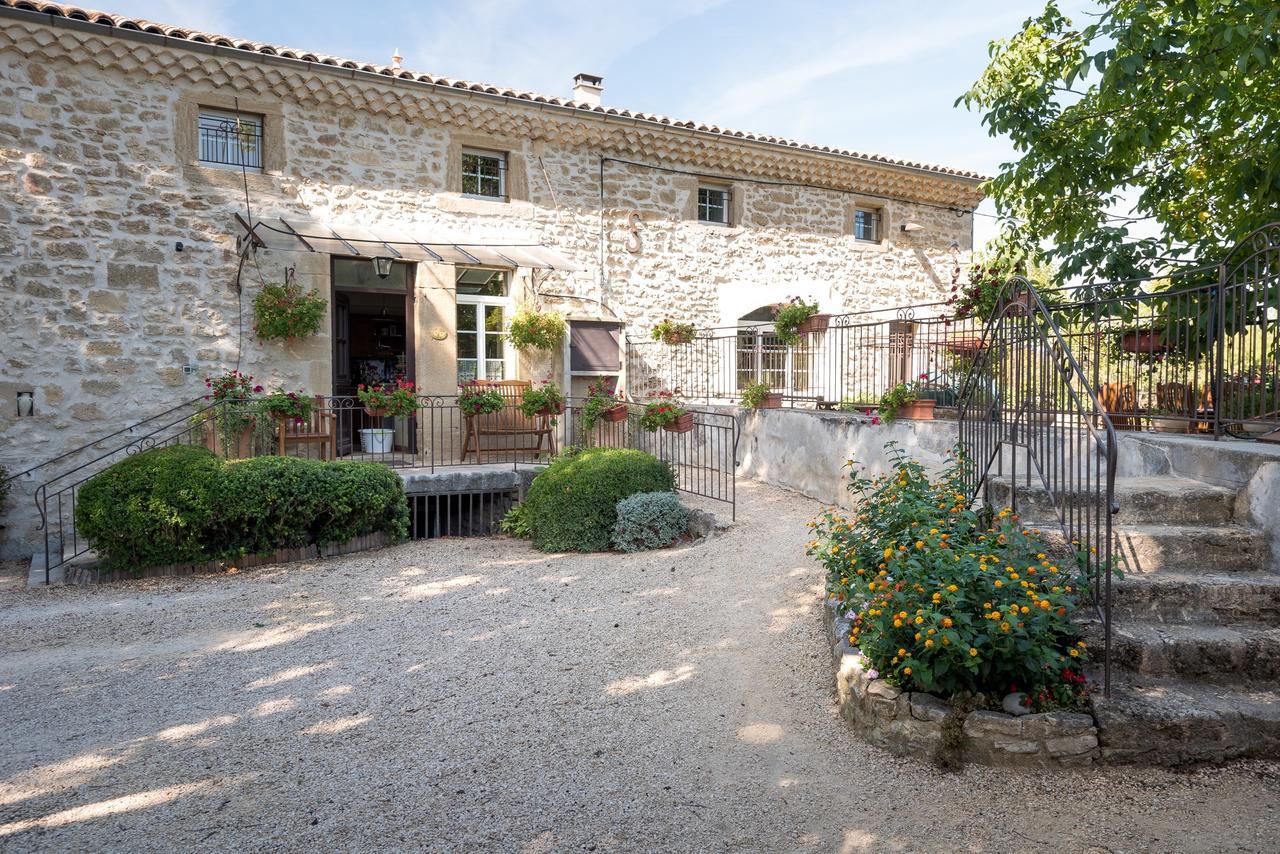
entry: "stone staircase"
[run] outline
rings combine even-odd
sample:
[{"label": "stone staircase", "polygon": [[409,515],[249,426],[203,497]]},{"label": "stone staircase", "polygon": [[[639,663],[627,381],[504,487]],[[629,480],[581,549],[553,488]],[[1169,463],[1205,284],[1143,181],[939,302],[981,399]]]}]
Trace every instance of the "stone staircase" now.
[{"label": "stone staircase", "polygon": [[[1238,757],[1280,757],[1280,574],[1276,573],[1264,531],[1241,522],[1236,511],[1238,490],[1171,475],[1117,478],[1115,491],[1121,510],[1113,519],[1116,547],[1124,562],[1124,578],[1112,582],[1112,697],[1095,696],[1094,709],[1104,761],[1168,765],[1221,761]],[[1057,527],[1048,497],[1042,489],[1018,487],[1018,507],[1023,518],[1048,534]],[[1101,650],[1101,625],[1084,614],[1093,648]],[[1009,485],[995,484],[993,501],[1008,504]]]}]

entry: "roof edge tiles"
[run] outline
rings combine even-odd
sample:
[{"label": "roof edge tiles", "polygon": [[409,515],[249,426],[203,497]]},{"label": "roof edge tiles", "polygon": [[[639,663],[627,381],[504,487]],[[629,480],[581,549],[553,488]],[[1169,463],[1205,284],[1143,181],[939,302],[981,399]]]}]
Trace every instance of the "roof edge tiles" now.
[{"label": "roof edge tiles", "polygon": [[169,39],[293,60],[509,99],[534,105],[548,105],[606,118],[622,118],[720,137],[730,141],[744,141],[794,149],[806,153],[852,159],[875,165],[921,172],[978,184],[989,177],[973,171],[802,142],[779,136],[749,132],[654,114],[598,105],[532,92],[427,74],[389,66],[373,64],[286,47],[67,5],[36,0],[0,0],[0,12],[11,11],[32,13],[116,29],[126,38],[130,31],[151,34]]}]

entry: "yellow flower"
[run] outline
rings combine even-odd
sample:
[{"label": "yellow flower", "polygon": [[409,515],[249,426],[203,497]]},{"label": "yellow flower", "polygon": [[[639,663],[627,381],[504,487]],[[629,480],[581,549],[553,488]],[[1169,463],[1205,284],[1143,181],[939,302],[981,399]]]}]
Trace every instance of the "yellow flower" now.
[{"label": "yellow flower", "polygon": [[925,619],[921,616],[917,616],[914,622],[918,625],[923,623]]},{"label": "yellow flower", "polygon": [[972,657],[977,657],[978,653],[977,649],[972,646],[969,650],[969,655]]},{"label": "yellow flower", "polygon": [[910,675],[912,672],[912,668],[908,666],[903,669],[904,676],[905,675]]},{"label": "yellow flower", "polygon": [[1074,658],[1079,656],[1079,653],[1077,649],[1073,648],[1073,649],[1069,650],[1069,655]]},{"label": "yellow flower", "polygon": [[1003,585],[1002,581],[998,578],[994,583],[995,588],[999,588],[1003,586]]},{"label": "yellow flower", "polygon": [[958,591],[958,585],[952,584],[948,586],[947,590],[953,593]]},{"label": "yellow flower", "polygon": [[901,628],[902,624],[902,620],[895,618],[892,625],[896,628]]},{"label": "yellow flower", "polygon": [[1007,622],[1001,622],[1000,625],[1000,630],[1007,633],[1010,629],[1010,624]]},{"label": "yellow flower", "polygon": [[953,621],[950,617],[945,617],[942,621],[943,628],[949,628],[953,626]]},{"label": "yellow flower", "polygon": [[[926,649],[932,648],[934,643],[932,639],[927,639],[924,644]],[[1075,649],[1071,651],[1075,654]]]},{"label": "yellow flower", "polygon": [[924,542],[921,540],[917,540],[915,544],[916,548],[919,549],[923,549],[924,547]]},{"label": "yellow flower", "polygon": [[1087,644],[1083,641],[1079,641],[1077,644],[1078,647],[1082,649],[1087,648]]},{"label": "yellow flower", "polygon": [[1025,614],[1029,613],[1029,607],[1024,605],[1020,608],[1021,613]]},{"label": "yellow flower", "polygon": [[898,655],[901,656],[905,656],[906,652],[905,648],[900,648],[898,651]]}]

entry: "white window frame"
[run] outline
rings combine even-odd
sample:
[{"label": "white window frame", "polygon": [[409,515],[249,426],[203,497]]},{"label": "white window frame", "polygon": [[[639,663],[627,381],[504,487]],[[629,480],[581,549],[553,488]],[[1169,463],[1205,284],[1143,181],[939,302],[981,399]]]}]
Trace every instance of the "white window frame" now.
[{"label": "white window frame", "polygon": [[[461,149],[459,166],[462,178],[463,196],[469,198],[496,201],[504,201],[508,200],[507,181],[507,174],[509,163],[507,152],[465,147]],[[482,176],[479,172],[469,173],[466,169],[466,160],[467,156],[496,160],[498,164],[498,195],[467,192],[465,186],[468,175],[474,175],[478,185],[482,179],[491,180],[491,176]]]},{"label": "white window frame", "polygon": [[[697,203],[697,218],[700,223],[724,227],[730,227],[732,222],[733,191],[731,187],[709,184],[700,184],[697,189],[698,196]],[[704,218],[704,208],[710,209],[711,205],[703,205],[702,196],[704,192],[711,193],[720,193],[723,197],[723,220],[717,220]]]},{"label": "white window frame", "polygon": [[[265,117],[259,114],[241,112],[204,106],[197,106],[196,157],[199,164],[206,167],[249,171],[262,173],[265,160]],[[204,147],[201,130],[205,125],[206,118],[231,124],[248,125],[255,127],[257,131],[257,165],[251,165],[203,159]],[[230,135],[217,143],[229,159],[232,152],[241,150],[243,145],[235,135]]]},{"label": "white window frame", "polygon": [[[513,277],[513,271],[505,269],[469,266],[461,269],[482,269],[505,273],[507,295],[501,296],[455,293],[457,305],[477,305],[476,316],[477,329],[464,331],[476,334],[476,380],[508,379],[513,377],[514,369],[514,352],[507,338],[504,325],[510,321],[512,308],[511,290]],[[494,334],[502,339],[502,349],[503,375],[499,377],[488,377],[486,339]],[[485,306],[497,306],[503,308],[504,328],[502,332],[492,332],[485,329]],[[455,374],[458,382],[464,381],[458,369],[461,357],[455,352]],[[463,330],[455,328],[455,336]],[[457,309],[455,305],[455,327]]]},{"label": "white window frame", "polygon": [[[879,244],[883,241],[884,221],[883,209],[862,205],[854,207],[852,227],[852,232],[857,242],[868,244]],[[866,214],[872,217],[874,232],[874,239],[869,239],[858,235],[858,214]]]}]

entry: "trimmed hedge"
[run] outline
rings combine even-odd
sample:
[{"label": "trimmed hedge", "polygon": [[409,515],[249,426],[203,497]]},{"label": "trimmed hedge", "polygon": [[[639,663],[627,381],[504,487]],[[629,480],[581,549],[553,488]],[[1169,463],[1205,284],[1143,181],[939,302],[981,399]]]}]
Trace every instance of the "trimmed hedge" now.
[{"label": "trimmed hedge", "polygon": [[97,551],[104,569],[136,569],[149,566],[206,560],[206,535],[214,513],[212,500],[222,462],[204,447],[174,446],[144,452],[115,464],[89,479],[80,489],[75,506],[76,531]]},{"label": "trimmed hedge", "polygon": [[150,451],[118,463],[90,479],[80,490],[76,511],[77,529],[98,553],[104,569],[135,571],[148,566],[205,561],[312,544],[338,543],[373,532],[385,532],[394,540],[407,536],[408,514],[401,478],[389,468],[375,463],[327,462],[286,457],[266,457],[224,462],[202,447],[176,446]]},{"label": "trimmed hedge", "polygon": [[622,499],[641,492],[671,492],[674,488],[674,475],[669,464],[637,449],[594,448],[560,456],[532,481],[524,502],[524,516],[535,547],[545,551],[605,551],[610,548],[617,517],[617,504]]},{"label": "trimmed hedge", "polygon": [[613,543],[622,552],[635,552],[668,547],[689,529],[689,513],[673,492],[644,492],[623,499],[617,503],[617,519],[613,533]]}]

